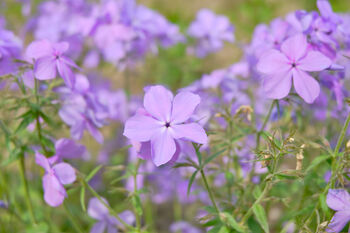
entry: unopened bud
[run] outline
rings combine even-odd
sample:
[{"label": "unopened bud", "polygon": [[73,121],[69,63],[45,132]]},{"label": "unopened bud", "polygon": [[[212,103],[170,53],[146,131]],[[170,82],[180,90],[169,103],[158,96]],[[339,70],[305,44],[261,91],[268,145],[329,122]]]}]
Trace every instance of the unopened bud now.
[{"label": "unopened bud", "polygon": [[350,139],[348,142],[347,140],[346,147],[348,149],[350,149]]},{"label": "unopened bud", "polygon": [[291,137],[286,140],[290,143],[293,143],[295,141],[293,137]]},{"label": "unopened bud", "polygon": [[261,161],[261,165],[263,169],[264,168],[266,167],[270,164],[270,160],[267,160],[272,156],[269,154],[265,154],[264,156],[263,154],[264,160]]},{"label": "unopened bud", "polygon": [[247,120],[250,121],[251,121],[253,110],[251,106],[247,105],[243,105],[241,106],[236,110],[235,114],[236,116],[239,115],[245,115]]},{"label": "unopened bud", "polygon": [[301,145],[299,152],[296,155],[296,160],[297,158],[296,166],[296,170],[301,170],[302,168],[302,162],[304,158],[303,153],[303,149],[305,148],[305,144]]}]

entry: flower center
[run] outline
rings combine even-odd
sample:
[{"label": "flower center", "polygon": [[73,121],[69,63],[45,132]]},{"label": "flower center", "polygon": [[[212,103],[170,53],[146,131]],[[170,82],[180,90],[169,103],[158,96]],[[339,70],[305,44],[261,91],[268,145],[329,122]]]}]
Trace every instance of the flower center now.
[{"label": "flower center", "polygon": [[296,63],[294,61],[292,64],[293,69],[294,68],[296,67]]},{"label": "flower center", "polygon": [[165,125],[166,128],[169,128],[170,126],[170,122],[166,122]]}]

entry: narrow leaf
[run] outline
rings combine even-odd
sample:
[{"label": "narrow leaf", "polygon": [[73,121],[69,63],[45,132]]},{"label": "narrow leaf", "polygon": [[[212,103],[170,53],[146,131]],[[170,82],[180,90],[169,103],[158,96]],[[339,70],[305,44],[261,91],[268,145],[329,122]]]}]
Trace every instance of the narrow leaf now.
[{"label": "narrow leaf", "polygon": [[259,204],[255,204],[257,205],[253,205],[253,212],[257,220],[261,226],[265,233],[269,233],[269,228],[267,219],[266,214],[264,208]]}]

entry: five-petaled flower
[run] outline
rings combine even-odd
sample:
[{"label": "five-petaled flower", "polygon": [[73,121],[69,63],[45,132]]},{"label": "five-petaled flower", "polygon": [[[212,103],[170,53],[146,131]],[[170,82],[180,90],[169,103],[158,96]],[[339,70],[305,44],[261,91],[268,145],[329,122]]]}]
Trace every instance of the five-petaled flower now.
[{"label": "five-petaled flower", "polygon": [[176,155],[177,147],[179,147],[177,140],[186,140],[202,144],[207,143],[207,136],[202,126],[194,122],[187,122],[200,102],[200,97],[197,95],[190,92],[180,92],[174,98],[171,92],[162,86],[153,86],[148,89],[145,95],[143,104],[145,109],[140,111],[126,122],[124,131],[124,135],[130,139],[137,142],[150,142],[151,148],[150,156],[156,166],[159,166],[168,162]]},{"label": "five-petaled flower", "polygon": [[309,50],[306,36],[299,34],[292,37],[283,42],[281,46],[281,51],[273,49],[267,51],[261,56],[257,65],[257,70],[263,74],[264,74],[263,86],[266,93],[269,98],[277,99],[281,99],[285,97],[289,94],[293,82],[295,90],[299,96],[303,98],[306,103],[313,103],[315,99],[319,96],[320,90],[320,84],[306,72],[321,71],[331,66],[332,62],[328,57],[317,51]]},{"label": "five-petaled flower", "polygon": [[67,86],[71,88],[74,86],[75,80],[75,76],[71,69],[71,67],[79,69],[79,68],[71,59],[63,54],[69,49],[69,43],[65,42],[56,43],[52,43],[47,40],[39,40],[31,43],[28,47],[26,51],[26,55],[28,59],[34,59],[34,70],[35,78],[39,80],[47,80],[56,78],[57,71],[64,80]]}]

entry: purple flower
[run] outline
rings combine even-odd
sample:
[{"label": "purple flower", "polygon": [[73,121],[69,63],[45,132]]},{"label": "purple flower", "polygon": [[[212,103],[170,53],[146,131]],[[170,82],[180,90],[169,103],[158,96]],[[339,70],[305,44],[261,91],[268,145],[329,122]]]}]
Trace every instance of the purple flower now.
[{"label": "purple flower", "polygon": [[327,196],[327,200],[326,201],[328,206],[336,212],[333,217],[329,225],[328,226],[327,232],[340,232],[350,220],[350,196],[348,192],[346,190],[342,189],[330,189]]},{"label": "purple flower", "polygon": [[[90,231],[92,233],[101,233],[105,232],[106,228],[108,233],[118,232],[118,226],[121,226],[121,224],[115,217],[110,215],[109,212],[108,208],[100,201],[96,198],[92,198],[89,202],[88,209],[88,215],[93,218],[97,220],[98,220],[98,222],[94,224],[94,225]],[[127,210],[119,214],[120,218],[126,222],[126,223],[132,225],[135,220],[135,218],[132,212]],[[107,204],[109,203],[105,200],[103,201]]]},{"label": "purple flower", "polygon": [[138,113],[127,121],[125,125],[124,134],[125,136],[134,141],[141,142],[150,142],[151,148],[151,158],[157,167],[170,161],[176,153],[177,147],[176,141],[181,139],[203,144],[207,143],[207,136],[203,128],[197,123],[184,123],[189,119],[200,102],[200,97],[190,92],[181,92],[174,97],[171,92],[162,86],[153,86],[149,88],[144,97],[144,113]]},{"label": "purple flower", "polygon": [[73,67],[79,69],[77,65],[69,58],[64,55],[65,51],[66,53],[70,45],[66,42],[52,43],[47,40],[38,40],[40,41],[35,41],[30,44],[27,49],[26,54],[27,57],[35,60],[34,66],[34,70],[35,78],[42,80],[47,80],[56,78],[58,70],[59,75],[63,78],[65,82],[68,87],[73,87],[75,82],[75,76],[71,69]]},{"label": "purple flower", "polygon": [[205,57],[207,54],[212,53],[217,51],[223,47],[223,41],[227,41],[233,43],[235,38],[234,37],[234,28],[227,17],[215,14],[208,9],[201,9],[197,14],[196,20],[190,24],[187,32],[189,36],[194,38],[197,40],[196,53],[197,57]]},{"label": "purple flower", "polygon": [[170,232],[175,233],[201,233],[202,231],[197,228],[193,226],[189,223],[184,221],[180,221],[173,223],[170,227]]},{"label": "purple flower", "polygon": [[22,49],[22,43],[20,39],[13,34],[13,32],[3,29],[0,26],[0,76],[3,75],[11,73],[17,71],[18,65],[12,61],[15,57],[16,58],[20,57],[21,47]]},{"label": "purple flower", "polygon": [[73,183],[76,179],[75,169],[70,165],[66,163],[62,162],[54,165],[43,155],[37,152],[36,153],[36,163],[45,169],[45,174],[43,177],[44,201],[52,207],[56,207],[62,204],[67,194],[65,190],[64,185]]},{"label": "purple flower", "polygon": [[55,144],[55,151],[56,151],[55,155],[49,158],[50,163],[55,163],[60,162],[64,159],[76,159],[85,158],[85,159],[89,157],[89,154],[85,146],[78,144],[73,140],[65,138],[60,138],[62,139],[57,140]]},{"label": "purple flower", "polygon": [[307,103],[312,103],[318,96],[320,92],[320,87],[317,81],[306,72],[308,72],[324,70],[332,64],[331,60],[321,53],[317,51],[309,51],[306,36],[299,34],[284,41],[281,46],[281,51],[275,50],[276,49],[269,50],[262,55],[257,66],[258,71],[264,74],[263,86],[266,93],[267,97],[275,99],[281,99],[285,97],[289,94],[293,82],[295,90]]}]

